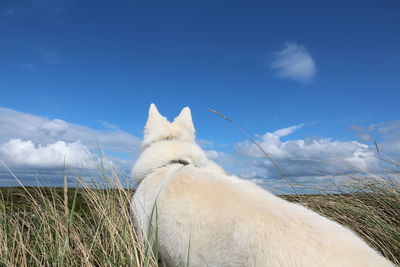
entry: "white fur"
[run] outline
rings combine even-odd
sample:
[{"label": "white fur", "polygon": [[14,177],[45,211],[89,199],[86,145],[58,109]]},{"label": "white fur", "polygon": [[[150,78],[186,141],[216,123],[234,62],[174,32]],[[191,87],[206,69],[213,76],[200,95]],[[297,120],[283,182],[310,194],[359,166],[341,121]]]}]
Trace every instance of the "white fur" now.
[{"label": "white fur", "polygon": [[[288,202],[253,184],[226,173],[212,161],[208,160],[205,154],[194,141],[195,133],[189,108],[184,108],[172,124],[159,114],[153,103],[150,108],[143,144],[143,152],[133,168],[133,176],[141,181],[132,201],[132,210],[136,228],[142,231],[141,238],[146,241],[151,225],[158,230],[158,241],[161,257],[172,266],[186,266],[189,257],[189,266],[380,266],[393,266],[389,261],[380,255],[350,230],[300,205]],[[190,164],[186,165],[177,163],[170,164],[171,160],[184,160]]]}]

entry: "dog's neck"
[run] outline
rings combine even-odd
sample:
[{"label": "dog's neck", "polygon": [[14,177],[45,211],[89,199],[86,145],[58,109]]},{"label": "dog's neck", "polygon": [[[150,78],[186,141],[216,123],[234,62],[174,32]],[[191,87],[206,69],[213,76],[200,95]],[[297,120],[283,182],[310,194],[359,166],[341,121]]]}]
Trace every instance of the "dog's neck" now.
[{"label": "dog's neck", "polygon": [[182,167],[190,164],[187,160],[181,159],[173,159],[175,160],[170,160],[170,161],[164,164],[161,164],[152,168],[145,172],[140,175],[142,177],[135,177],[141,182],[137,183],[139,184],[148,176],[158,170],[162,168],[178,164],[182,165]]},{"label": "dog's neck", "polygon": [[150,141],[143,143],[142,150],[143,151],[145,150],[156,143],[163,141],[177,140],[177,138],[173,136],[165,136],[165,137],[157,139],[157,140]]}]

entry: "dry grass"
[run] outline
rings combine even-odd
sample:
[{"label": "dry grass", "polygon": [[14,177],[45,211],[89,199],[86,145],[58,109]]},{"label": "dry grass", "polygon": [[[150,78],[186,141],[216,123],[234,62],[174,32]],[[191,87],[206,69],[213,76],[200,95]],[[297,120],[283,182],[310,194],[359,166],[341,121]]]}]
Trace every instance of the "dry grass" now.
[{"label": "dry grass", "polygon": [[[129,204],[133,191],[126,189],[92,189],[83,187],[79,189],[74,188],[67,191],[60,188],[4,188],[0,194],[0,265],[11,266],[157,266],[157,257],[153,256],[147,246],[138,242],[130,217]],[[356,193],[315,195],[288,195],[283,197],[291,201],[300,203],[352,229],[390,260],[399,265],[400,261],[400,193],[393,187],[388,188],[384,185],[376,184]]]},{"label": "dry grass", "polygon": [[[157,256],[153,255],[148,245],[138,242],[131,219],[129,204],[133,191],[122,187],[113,181],[112,188],[96,189],[85,186],[78,188],[24,188],[26,187],[0,189],[0,266],[155,266],[159,265]],[[282,196],[290,201],[299,202],[321,214],[334,220],[352,229],[394,263],[400,266],[400,186],[385,174],[385,178],[373,179],[366,184],[358,180],[339,188],[343,194],[293,195]]]},{"label": "dry grass", "polygon": [[129,208],[129,201],[133,191],[121,189],[91,189],[86,187],[70,191],[53,188],[47,188],[3,189],[0,199],[0,265],[9,266],[157,266],[157,261],[146,246],[136,241],[136,234],[132,226]]},{"label": "dry grass", "polygon": [[344,194],[324,195],[313,195],[283,196],[290,201],[298,202],[322,215],[327,217],[344,225],[351,229],[382,254],[396,264],[400,266],[400,195],[398,191],[376,185],[372,192],[364,192]]}]

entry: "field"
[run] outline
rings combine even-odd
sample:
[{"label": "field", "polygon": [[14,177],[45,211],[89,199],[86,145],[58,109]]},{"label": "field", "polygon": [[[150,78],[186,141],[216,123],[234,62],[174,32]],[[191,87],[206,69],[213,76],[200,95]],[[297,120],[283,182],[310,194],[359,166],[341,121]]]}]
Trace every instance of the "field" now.
[{"label": "field", "polygon": [[[134,192],[127,189],[51,188],[0,188],[0,265],[9,266],[156,266],[160,264],[159,260],[151,251],[147,245],[136,242],[136,236],[131,222],[129,210],[129,200]],[[399,265],[400,261],[400,194],[397,187],[376,184],[364,190],[354,193],[323,195],[287,195],[281,196],[291,201],[301,203],[323,215],[333,219],[351,228],[386,257]]]}]

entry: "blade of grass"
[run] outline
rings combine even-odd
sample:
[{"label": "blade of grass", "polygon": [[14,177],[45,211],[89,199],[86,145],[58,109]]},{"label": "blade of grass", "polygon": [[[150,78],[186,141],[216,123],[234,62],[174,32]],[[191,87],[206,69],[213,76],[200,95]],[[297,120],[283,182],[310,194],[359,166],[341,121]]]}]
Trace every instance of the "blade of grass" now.
[{"label": "blade of grass", "polygon": [[214,110],[210,109],[207,109],[211,112],[221,117],[233,125],[240,130],[243,135],[245,136],[260,149],[263,153],[270,161],[283,178],[285,179],[290,186],[292,190],[296,195],[297,193],[297,192],[294,186],[287,175],[284,172],[279,166],[269,155],[252,137],[237,124],[231,119],[224,115]]}]

